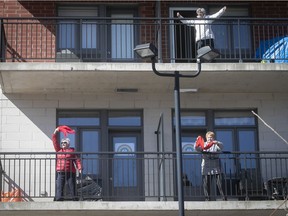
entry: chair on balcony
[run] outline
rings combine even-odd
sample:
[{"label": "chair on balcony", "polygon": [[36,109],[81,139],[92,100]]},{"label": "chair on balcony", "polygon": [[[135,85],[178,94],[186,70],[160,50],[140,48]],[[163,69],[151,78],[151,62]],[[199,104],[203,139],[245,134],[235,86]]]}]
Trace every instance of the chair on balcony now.
[{"label": "chair on balcony", "polygon": [[102,198],[102,189],[101,184],[102,186],[102,180],[100,179],[96,179],[88,175],[84,178],[78,179],[77,182],[77,193],[79,197],[80,195],[80,200],[87,200],[94,201],[101,200]]}]

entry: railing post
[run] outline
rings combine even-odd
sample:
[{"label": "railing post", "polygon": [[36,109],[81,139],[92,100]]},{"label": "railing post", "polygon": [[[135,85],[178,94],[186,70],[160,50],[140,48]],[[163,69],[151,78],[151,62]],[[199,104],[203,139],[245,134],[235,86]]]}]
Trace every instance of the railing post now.
[{"label": "railing post", "polygon": [[79,22],[80,22],[79,25],[79,32],[80,30],[79,39],[79,57],[81,61],[83,61],[83,57],[82,46],[82,33],[83,35],[82,29],[83,19],[80,19]]},{"label": "railing post", "polygon": [[238,39],[239,53],[239,63],[242,63],[243,62],[242,57],[241,47],[241,43],[240,28],[240,19],[238,19]]},{"label": "railing post", "polygon": [[3,23],[3,19],[0,19],[0,62],[4,62],[5,60],[6,51],[5,38],[5,33]]},{"label": "railing post", "polygon": [[[2,184],[3,172],[2,163],[0,159],[0,192],[4,191],[2,189]],[[0,203],[2,200],[2,196],[0,193]]]}]

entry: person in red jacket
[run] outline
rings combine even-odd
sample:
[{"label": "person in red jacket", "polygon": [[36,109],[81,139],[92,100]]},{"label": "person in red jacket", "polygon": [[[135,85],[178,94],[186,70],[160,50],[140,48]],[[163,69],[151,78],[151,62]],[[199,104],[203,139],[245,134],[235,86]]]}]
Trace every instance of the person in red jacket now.
[{"label": "person in red jacket", "polygon": [[68,183],[69,191],[70,189],[70,194],[73,200],[78,200],[76,196],[76,190],[75,186],[76,180],[76,167],[78,170],[80,174],[82,170],[82,166],[81,161],[77,154],[68,154],[75,152],[74,148],[70,148],[70,139],[68,138],[64,138],[62,139],[60,145],[57,139],[57,132],[59,132],[61,128],[57,127],[54,132],[52,138],[53,144],[55,151],[59,153],[64,153],[62,154],[57,154],[56,157],[57,158],[56,163],[56,194],[54,200],[55,201],[63,201],[64,197],[63,190],[66,182]]}]

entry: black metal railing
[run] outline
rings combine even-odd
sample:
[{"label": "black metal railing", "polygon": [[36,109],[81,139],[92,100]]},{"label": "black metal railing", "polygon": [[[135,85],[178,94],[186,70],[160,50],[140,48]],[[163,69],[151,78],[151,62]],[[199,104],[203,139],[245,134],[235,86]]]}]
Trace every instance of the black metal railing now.
[{"label": "black metal railing", "polygon": [[[0,37],[1,41],[1,57],[2,61],[26,62],[59,62],[63,61],[70,62],[76,61],[87,62],[120,62],[135,61],[137,57],[134,55],[133,49],[136,45],[144,43],[153,42],[159,48],[159,61],[164,62],[196,62],[197,52],[195,40],[195,28],[184,24],[178,19],[158,18],[136,18],[130,19],[100,18],[50,17],[48,18],[2,18],[0,23],[1,25]],[[219,50],[221,55],[216,61],[225,62],[278,62],[280,63],[288,61],[288,51],[284,48],[287,42],[288,28],[288,19],[224,18],[215,20],[211,25],[215,35],[215,48]]]},{"label": "black metal railing", "polygon": [[[81,200],[125,201],[129,200],[138,201],[152,200],[156,201],[169,200],[177,200],[175,162],[176,160],[174,152],[153,153],[137,152],[127,153],[120,152],[114,153],[109,152],[101,153],[89,153],[79,152],[78,154],[81,159],[83,167],[82,173],[77,173],[76,183],[77,193],[77,198]],[[288,190],[288,152],[229,152],[220,154],[223,175],[222,176],[224,192],[228,199],[247,200],[253,200],[286,199]],[[1,198],[2,202],[15,201],[36,201],[40,199],[48,198],[52,201],[55,195],[56,161],[56,153],[4,153],[0,153],[1,161]],[[185,200],[196,201],[204,200],[201,175],[201,154],[193,152],[183,152],[183,176],[184,194]],[[211,186],[211,195],[212,199],[217,199],[219,195],[215,187]],[[68,192],[64,192],[64,199],[71,199]]]}]

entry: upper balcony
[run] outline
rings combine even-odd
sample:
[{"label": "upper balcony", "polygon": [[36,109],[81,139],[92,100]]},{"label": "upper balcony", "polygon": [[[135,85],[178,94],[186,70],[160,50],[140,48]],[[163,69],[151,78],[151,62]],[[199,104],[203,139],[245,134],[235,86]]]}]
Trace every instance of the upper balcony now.
[{"label": "upper balcony", "polygon": [[[51,17],[47,18],[1,18],[0,39],[1,44],[0,57],[2,64],[0,70],[3,93],[42,93],[62,91],[87,91],[91,92],[108,91],[119,88],[140,89],[145,92],[166,91],[169,84],[167,80],[163,79],[159,82],[152,73],[150,62],[142,63],[144,61],[138,58],[133,50],[136,45],[151,42],[155,44],[159,49],[157,68],[164,71],[191,71],[196,70],[196,63],[197,53],[195,39],[195,28],[184,24],[177,18],[101,18]],[[195,83],[195,88],[216,92],[287,92],[288,88],[284,82],[287,78],[285,73],[288,69],[287,64],[278,64],[288,62],[287,40],[288,30],[287,25],[288,19],[222,18],[214,21],[211,26],[215,35],[215,48],[222,54],[216,59],[216,63],[203,63],[202,68],[201,83]],[[63,86],[63,79],[67,81],[69,76],[69,85]],[[191,84],[183,81],[183,88]],[[239,80],[245,82],[245,90]],[[146,85],[157,81],[157,85]],[[220,76],[212,72],[222,72]],[[96,86],[95,80],[101,81]],[[133,84],[128,80],[134,79]],[[272,83],[279,83],[276,85],[269,85]]]},{"label": "upper balcony", "polygon": [[[196,24],[189,26],[182,23],[178,18],[174,19],[164,18],[117,18],[63,18],[56,17],[52,18],[1,18],[1,51],[0,56],[2,62],[133,62],[137,61],[133,49],[136,45],[144,43],[152,42],[157,45],[159,52],[159,61],[171,63],[187,63],[196,61],[196,51],[195,36],[202,38],[201,32],[195,32],[195,27],[200,28],[204,28],[204,24]],[[288,56],[285,46],[287,42],[288,29],[287,28],[288,19],[282,19],[223,18],[219,19],[208,19],[214,22],[210,25],[215,35],[215,48],[219,50],[221,55],[216,62],[272,62],[279,63],[288,62]],[[189,20],[184,18],[181,20]]]}]

